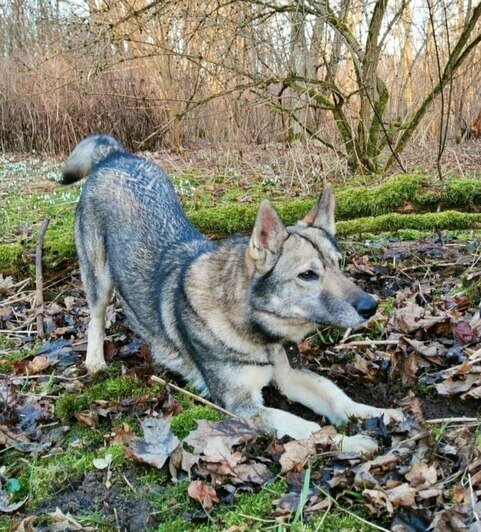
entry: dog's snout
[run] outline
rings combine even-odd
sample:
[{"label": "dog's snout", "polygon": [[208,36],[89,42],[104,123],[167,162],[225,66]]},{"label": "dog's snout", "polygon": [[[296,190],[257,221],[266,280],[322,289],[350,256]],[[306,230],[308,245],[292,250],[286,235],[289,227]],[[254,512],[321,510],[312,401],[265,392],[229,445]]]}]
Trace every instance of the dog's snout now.
[{"label": "dog's snout", "polygon": [[368,319],[373,316],[376,312],[378,306],[378,302],[374,298],[367,294],[363,294],[357,298],[353,305],[357,312],[361,316],[365,319]]}]

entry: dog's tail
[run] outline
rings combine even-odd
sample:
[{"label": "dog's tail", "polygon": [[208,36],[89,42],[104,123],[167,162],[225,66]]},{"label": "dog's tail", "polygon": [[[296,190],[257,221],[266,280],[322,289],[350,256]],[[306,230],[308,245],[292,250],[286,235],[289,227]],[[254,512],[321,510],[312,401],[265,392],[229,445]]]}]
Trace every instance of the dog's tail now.
[{"label": "dog's tail", "polygon": [[114,152],[126,152],[125,148],[116,140],[112,137],[107,135],[92,135],[82,140],[76,147],[70,155],[66,163],[62,173],[62,184],[71,184],[87,176],[95,166],[101,162]]}]

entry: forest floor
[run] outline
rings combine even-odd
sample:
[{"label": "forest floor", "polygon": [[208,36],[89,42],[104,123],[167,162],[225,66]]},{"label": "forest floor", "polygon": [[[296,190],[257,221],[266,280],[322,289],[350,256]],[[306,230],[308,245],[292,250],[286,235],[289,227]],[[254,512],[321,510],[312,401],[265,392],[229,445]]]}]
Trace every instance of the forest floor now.
[{"label": "forest floor", "polygon": [[[0,240],[4,251],[21,243],[23,258],[16,271],[13,262],[0,275],[0,530],[249,530],[253,529],[298,530],[479,530],[481,486],[481,319],[478,307],[481,293],[476,282],[481,277],[479,231],[475,229],[429,231],[424,229],[354,234],[341,238],[346,272],[363,288],[381,298],[378,312],[365,328],[350,332],[327,327],[300,344],[303,365],[333,380],[354,399],[378,406],[403,406],[407,421],[387,427],[380,418],[363,423],[353,420],[341,429],[347,434],[364,433],[379,439],[380,451],[375,457],[341,454],[330,446],[328,423],[269,388],[265,390],[266,402],[322,423],[324,430],[311,441],[278,440],[262,433],[251,423],[227,418],[195,399],[151,380],[153,373],[195,394],[195,390],[175,376],[153,366],[147,347],[126,326],[121,309],[115,299],[109,307],[105,349],[109,368],[100,375],[88,376],[83,365],[88,311],[72,247],[72,220],[79,188],[58,186],[60,160],[5,155],[0,173]],[[331,178],[339,189],[378,186],[385,181],[378,177],[346,178],[340,166],[331,176],[316,154],[268,146],[228,151],[199,145],[178,155],[163,153],[150,155],[167,169],[188,212],[225,205],[256,205],[264,195],[276,200],[316,196],[322,187],[321,178]],[[66,250],[45,263],[45,339],[36,336],[35,283],[32,250],[41,220],[46,216],[53,218],[45,239],[65,243]],[[473,144],[451,148],[445,177],[471,181],[479,177],[481,150]],[[431,149],[421,165],[414,155],[409,169],[437,186]],[[407,211],[405,201],[396,212]]]}]

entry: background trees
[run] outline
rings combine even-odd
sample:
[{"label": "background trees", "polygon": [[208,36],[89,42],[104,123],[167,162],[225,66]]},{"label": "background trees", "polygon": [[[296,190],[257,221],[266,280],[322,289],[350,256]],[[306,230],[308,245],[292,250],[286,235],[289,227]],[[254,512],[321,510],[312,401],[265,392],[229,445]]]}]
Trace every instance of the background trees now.
[{"label": "background trees", "polygon": [[18,0],[0,3],[0,145],[7,150],[67,151],[84,134],[100,130],[112,132],[131,148],[180,147],[184,142],[205,138],[212,141],[255,142],[306,140],[328,148],[357,172],[382,171],[402,162],[402,151],[412,137],[438,139],[440,152],[447,137],[462,136],[480,109],[481,5],[467,0],[332,0],[203,0],[102,1]]}]

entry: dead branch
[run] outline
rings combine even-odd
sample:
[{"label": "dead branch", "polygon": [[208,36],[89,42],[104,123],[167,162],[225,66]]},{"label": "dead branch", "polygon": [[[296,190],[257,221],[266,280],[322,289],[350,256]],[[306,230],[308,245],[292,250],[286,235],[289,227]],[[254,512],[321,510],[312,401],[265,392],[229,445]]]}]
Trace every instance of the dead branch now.
[{"label": "dead branch", "polygon": [[43,310],[44,312],[43,284],[43,275],[42,260],[44,237],[50,221],[49,218],[45,218],[43,221],[39,231],[36,247],[36,258],[35,262],[36,272],[36,287],[35,310],[37,322],[37,336],[42,339],[44,335]]},{"label": "dead branch", "polygon": [[225,415],[238,419],[242,419],[241,417],[236,415],[197,395],[166,381],[163,379],[154,375],[150,377],[152,381],[162,384],[177,391],[190,398],[214,409]]}]

